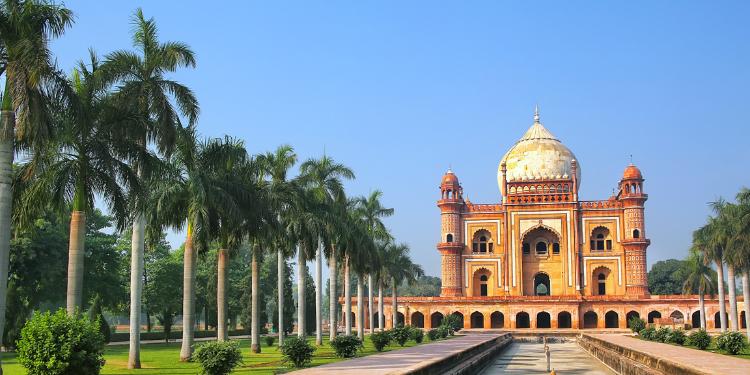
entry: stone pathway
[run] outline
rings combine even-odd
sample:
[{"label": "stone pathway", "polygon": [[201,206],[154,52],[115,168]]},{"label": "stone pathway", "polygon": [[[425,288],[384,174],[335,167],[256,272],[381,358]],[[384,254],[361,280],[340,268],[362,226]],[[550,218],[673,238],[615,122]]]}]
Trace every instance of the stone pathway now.
[{"label": "stone pathway", "polygon": [[[480,374],[484,375],[505,374],[548,374],[543,343],[523,343],[515,342],[493,359],[493,363],[489,365]],[[599,375],[612,375],[616,374],[599,361],[587,353],[574,342],[565,342],[563,343],[550,343],[551,363],[550,367],[560,374]]]},{"label": "stone pathway", "polygon": [[641,340],[633,337],[621,335],[592,335],[596,338],[652,355],[661,359],[667,360],[690,366],[699,370],[707,374],[742,375],[750,374],[750,360],[732,357],[700,350]]},{"label": "stone pathway", "polygon": [[377,354],[310,368],[294,372],[294,374],[304,375],[331,374],[399,374],[406,373],[423,366],[487,341],[495,339],[500,335],[496,334],[470,334],[446,340],[388,352]]}]

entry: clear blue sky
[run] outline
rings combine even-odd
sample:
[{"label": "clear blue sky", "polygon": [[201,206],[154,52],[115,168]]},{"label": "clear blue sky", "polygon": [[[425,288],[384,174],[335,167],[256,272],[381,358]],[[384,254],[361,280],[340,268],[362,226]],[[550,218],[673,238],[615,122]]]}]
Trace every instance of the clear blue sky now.
[{"label": "clear blue sky", "polygon": [[[398,240],[410,244],[414,257],[430,275],[440,275],[440,258],[434,246],[439,239],[439,212],[435,205],[440,178],[450,164],[473,203],[499,201],[496,172],[500,158],[531,124],[534,104],[540,103],[543,123],[577,155],[582,167],[581,199],[606,199],[632,156],[647,180],[647,233],[651,240],[648,262],[685,255],[693,230],[702,224],[709,212],[706,203],[720,196],[731,198],[741,186],[750,186],[749,120],[750,54],[749,2],[642,2],[522,1],[424,2],[414,1],[268,2],[66,1],[77,17],[75,26],[52,45],[60,65],[68,69],[93,46],[100,54],[131,46],[129,20],[135,7],[142,6],[146,15],[156,17],[162,40],[186,41],[197,54],[198,68],[174,76],[195,91],[201,103],[200,132],[207,137],[228,134],[243,138],[251,152],[264,152],[284,143],[293,144],[302,160],[326,153],[354,169],[358,178],[346,186],[353,195],[383,190],[385,205],[396,209],[396,215],[386,221]],[[183,239],[173,234],[169,239],[176,245]]]}]

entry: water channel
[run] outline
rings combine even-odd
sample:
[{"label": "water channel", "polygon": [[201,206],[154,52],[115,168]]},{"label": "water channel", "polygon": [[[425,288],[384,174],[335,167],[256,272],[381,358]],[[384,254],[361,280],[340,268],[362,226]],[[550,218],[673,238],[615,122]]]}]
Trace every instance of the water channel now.
[{"label": "water channel", "polygon": [[[548,374],[543,343],[537,342],[514,341],[497,356],[493,358],[480,374],[484,375],[499,374]],[[559,374],[611,375],[616,374],[598,360],[579,347],[574,340],[555,340],[549,343],[551,368]]]}]

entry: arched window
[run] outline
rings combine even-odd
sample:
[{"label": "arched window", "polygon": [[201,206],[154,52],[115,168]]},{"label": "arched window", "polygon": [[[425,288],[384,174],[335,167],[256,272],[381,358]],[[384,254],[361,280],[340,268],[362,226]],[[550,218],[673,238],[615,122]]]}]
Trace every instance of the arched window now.
[{"label": "arched window", "polygon": [[446,238],[446,242],[451,243],[453,242],[453,235],[451,234],[447,234]]},{"label": "arched window", "polygon": [[474,236],[472,243],[472,251],[482,253],[493,252],[493,245],[489,231],[483,229],[476,232]]},{"label": "arched window", "polygon": [[612,250],[612,240],[610,236],[610,232],[608,228],[601,226],[595,228],[592,232],[590,240],[590,250],[602,251],[606,249],[607,250]]},{"label": "arched window", "polygon": [[598,281],[598,295],[606,295],[606,276],[604,273],[600,273],[597,277]]},{"label": "arched window", "polygon": [[638,229],[634,229],[633,232],[633,238],[636,239],[640,238],[640,231]]},{"label": "arched window", "polygon": [[547,253],[547,245],[545,242],[541,241],[537,243],[535,247],[536,253],[538,255],[546,255]]},{"label": "arched window", "polygon": [[553,243],[553,255],[559,255],[560,253],[560,247],[559,243]]},{"label": "arched window", "polygon": [[526,242],[524,242],[522,247],[522,251],[524,255],[526,255],[530,254],[530,244]]},{"label": "arched window", "polygon": [[540,272],[534,276],[534,294],[538,296],[546,296],[550,295],[550,280],[548,275],[544,273]]}]

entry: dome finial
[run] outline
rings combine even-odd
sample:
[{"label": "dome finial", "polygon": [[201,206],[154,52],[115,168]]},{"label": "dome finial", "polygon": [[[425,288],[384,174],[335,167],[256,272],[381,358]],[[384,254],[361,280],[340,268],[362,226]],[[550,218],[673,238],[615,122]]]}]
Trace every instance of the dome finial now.
[{"label": "dome finial", "polygon": [[535,105],[534,119],[534,123],[537,124],[541,123],[540,122],[539,109],[539,104]]}]

